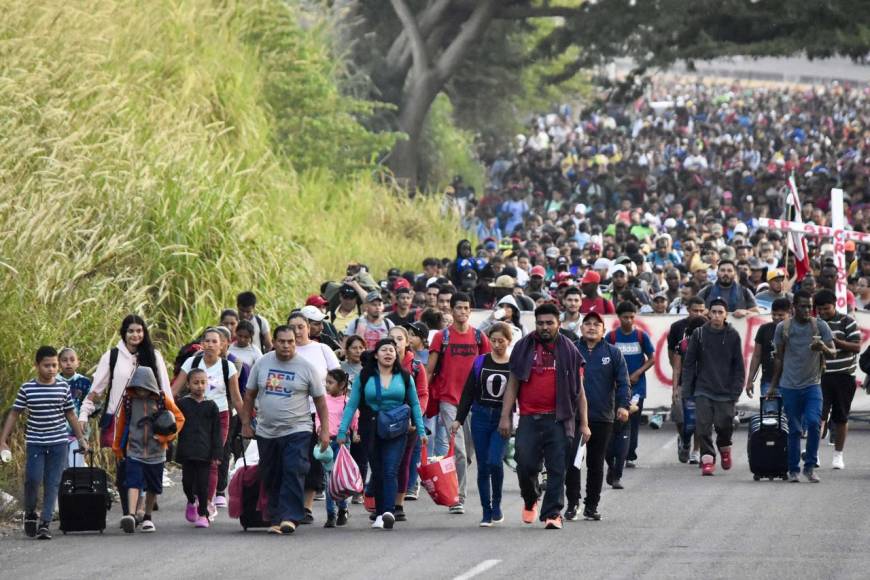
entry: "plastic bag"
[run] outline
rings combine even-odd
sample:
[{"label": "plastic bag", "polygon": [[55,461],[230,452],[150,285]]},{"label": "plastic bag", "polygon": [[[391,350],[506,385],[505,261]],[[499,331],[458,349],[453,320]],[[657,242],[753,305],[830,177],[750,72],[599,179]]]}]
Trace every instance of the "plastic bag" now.
[{"label": "plastic bag", "polygon": [[436,504],[450,507],[459,503],[459,487],[455,464],[454,451],[455,440],[451,437],[447,455],[436,461],[429,462],[426,446],[422,446],[421,464],[418,468],[418,472],[422,486],[426,489],[430,496]]},{"label": "plastic bag", "polygon": [[341,445],[334,460],[334,465],[328,481],[328,492],[333,499],[337,501],[344,500],[356,494],[362,493],[363,489],[363,483],[361,474],[359,469],[348,449],[345,445]]}]

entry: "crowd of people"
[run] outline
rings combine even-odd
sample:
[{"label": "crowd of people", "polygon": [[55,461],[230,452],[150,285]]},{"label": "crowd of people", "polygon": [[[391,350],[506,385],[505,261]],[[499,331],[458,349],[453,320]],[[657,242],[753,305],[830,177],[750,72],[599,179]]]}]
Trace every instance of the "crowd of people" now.
[{"label": "crowd of people", "polygon": [[[315,521],[314,502],[325,490],[331,457],[346,444],[367,483],[365,493],[349,502],[326,497],[325,527],[348,526],[352,504],[369,501],[371,528],[390,529],[409,518],[404,505],[420,496],[417,469],[424,447],[431,458],[454,449],[459,499],[447,512],[465,514],[469,468],[475,457],[482,527],[505,521],[502,500],[506,458],[513,459],[523,502],[521,521],[554,529],[581,517],[598,521],[602,486],[623,490],[625,469],[637,465],[647,372],[654,363],[654,344],[636,322],[638,316],[676,315],[666,341],[674,383],[671,417],[677,429],[676,461],[696,465],[704,477],[731,468],[735,405],[742,392],[753,397],[760,369],[760,396],[781,396],[789,424],[788,479],[816,482],[821,434],[828,431],[835,446],[832,468],[841,469],[862,339],[853,312],[870,306],[870,251],[848,241],[845,250],[849,278],[848,315],[837,311],[834,291],[838,272],[830,240],[807,238],[811,273],[800,276],[785,232],[761,228],[756,218],[786,216],[787,179],[792,176],[805,203],[788,216],[827,225],[831,186],[844,189],[849,227],[867,232],[870,164],[869,88],[834,85],[803,90],[665,81],[628,105],[601,104],[574,115],[569,106],[534,119],[515,147],[490,161],[487,189],[480,195],[458,177],[446,192],[444,211],[457,213],[469,233],[450,258],[425,257],[419,272],[390,269],[380,281],[360,262],[351,262],[341,280],[326,282],[276,327],[258,312],[255,293],[240,292],[235,307],[216,314],[214,325],[181,349],[172,369],[152,343],[146,321],[132,314],[123,320],[117,345],[102,354],[91,382],[79,373],[76,352],[43,347],[36,353],[36,378],[22,386],[0,435],[0,452],[8,453],[8,438],[19,414],[28,411],[24,530],[31,536],[51,538],[49,527],[68,450],[88,447],[88,430],[98,431],[100,445],[114,450],[124,532],[155,532],[153,511],[164,484],[168,448],[181,467],[188,522],[206,529],[226,504],[229,466],[256,440],[272,534],[288,534]],[[763,313],[773,320],[757,329],[751,362],[746,370],[741,336],[727,321]],[[36,515],[38,486],[44,486],[42,514]],[[581,492],[581,468],[586,465],[585,497]],[[530,312],[535,324],[523,324],[523,312]],[[608,314],[619,320],[611,331]]]}]

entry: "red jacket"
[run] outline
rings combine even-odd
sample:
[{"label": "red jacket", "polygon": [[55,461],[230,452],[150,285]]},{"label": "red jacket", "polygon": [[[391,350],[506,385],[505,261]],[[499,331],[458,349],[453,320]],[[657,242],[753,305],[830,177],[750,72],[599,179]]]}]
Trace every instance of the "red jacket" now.
[{"label": "red jacket", "polygon": [[425,412],[428,403],[429,393],[428,381],[425,366],[418,359],[415,364],[414,352],[406,350],[405,356],[402,362],[402,366],[406,371],[410,373],[415,382],[416,389],[421,409]]}]

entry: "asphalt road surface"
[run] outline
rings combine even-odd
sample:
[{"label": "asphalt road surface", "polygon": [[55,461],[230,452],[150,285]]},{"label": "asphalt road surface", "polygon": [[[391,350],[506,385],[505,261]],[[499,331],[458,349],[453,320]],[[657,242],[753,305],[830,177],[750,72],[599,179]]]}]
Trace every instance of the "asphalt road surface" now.
[{"label": "asphalt road surface", "polygon": [[626,470],[624,491],[604,491],[600,508],[604,518],[601,522],[566,522],[563,531],[544,530],[542,523],[529,526],[520,523],[521,502],[514,473],[506,472],[505,522],[491,529],[478,528],[479,511],[473,478],[470,482],[466,516],[450,515],[427,497],[407,503],[408,523],[398,523],[393,531],[370,530],[362,506],[354,505],[348,528],[324,529],[324,503],[315,502],[315,525],[301,527],[293,536],[269,536],[262,530],[244,532],[223,510],[211,529],[196,530],[184,520],[180,484],[166,491],[155,517],[158,533],[125,535],[118,529],[119,507],[110,511],[110,526],[105,535],[56,533],[52,542],[29,540],[19,531],[0,539],[0,578],[219,578],[339,578],[343,580],[379,578],[743,578],[870,578],[870,507],[866,490],[870,481],[870,431],[856,431],[850,435],[844,472],[830,470],[831,448],[822,443],[820,484],[753,481],[745,458],[745,429],[743,425],[736,437],[735,465],[730,472],[717,471],[715,478],[702,478],[696,468],[677,463],[672,431],[641,430],[638,469]]}]

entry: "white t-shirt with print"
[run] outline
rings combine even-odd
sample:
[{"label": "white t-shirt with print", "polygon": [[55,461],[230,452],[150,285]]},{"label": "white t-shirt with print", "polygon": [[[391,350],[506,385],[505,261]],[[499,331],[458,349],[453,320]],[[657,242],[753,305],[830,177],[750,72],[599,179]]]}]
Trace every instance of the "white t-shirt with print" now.
[{"label": "white t-shirt with print", "polygon": [[[203,356],[200,361],[198,367],[205,370],[207,375],[208,385],[205,395],[205,399],[214,401],[218,407],[219,411],[229,411],[227,387],[224,382],[223,367],[221,359],[218,359],[214,365],[208,367]],[[182,365],[181,370],[189,374],[192,367],[195,356],[187,359]],[[235,364],[228,363],[228,375],[230,378],[234,376],[238,373]]]}]

